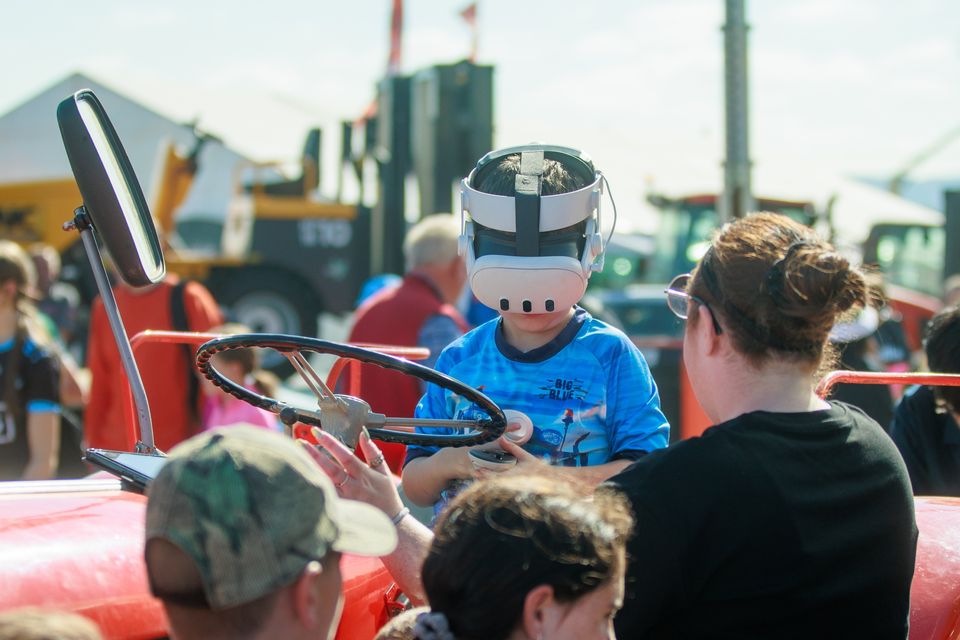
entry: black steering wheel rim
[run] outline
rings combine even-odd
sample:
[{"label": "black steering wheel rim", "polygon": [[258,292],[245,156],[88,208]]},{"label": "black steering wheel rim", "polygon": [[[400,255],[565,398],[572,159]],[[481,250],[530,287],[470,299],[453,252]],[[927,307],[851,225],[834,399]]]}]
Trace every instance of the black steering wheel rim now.
[{"label": "black steering wheel rim", "polygon": [[[280,352],[307,351],[344,357],[416,377],[451,391],[476,404],[490,418],[474,421],[472,426],[478,433],[458,434],[429,434],[404,432],[383,428],[367,428],[371,437],[380,441],[420,446],[454,447],[469,446],[486,443],[501,436],[506,427],[506,418],[499,406],[483,393],[454,378],[417,363],[357,346],[314,338],[281,334],[234,334],[210,340],[199,347],[196,356],[196,364],[206,379],[225,392],[252,405],[279,415],[284,411],[294,409],[276,399],[261,395],[229,380],[214,367],[210,360],[216,353],[239,348],[271,348]],[[297,421],[321,427],[321,420],[298,412]]]}]

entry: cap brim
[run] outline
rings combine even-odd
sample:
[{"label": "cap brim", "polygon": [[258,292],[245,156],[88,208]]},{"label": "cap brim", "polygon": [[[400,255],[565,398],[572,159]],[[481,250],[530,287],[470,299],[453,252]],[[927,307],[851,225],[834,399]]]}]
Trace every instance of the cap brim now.
[{"label": "cap brim", "polygon": [[841,344],[853,342],[861,340],[875,333],[879,326],[879,314],[873,307],[867,306],[851,321],[837,324],[832,329],[829,335],[830,342],[837,344]]},{"label": "cap brim", "polygon": [[395,527],[384,513],[372,505],[352,500],[341,499],[338,504],[336,524],[340,533],[331,547],[336,551],[355,555],[379,557],[390,554],[396,548],[398,539]]}]

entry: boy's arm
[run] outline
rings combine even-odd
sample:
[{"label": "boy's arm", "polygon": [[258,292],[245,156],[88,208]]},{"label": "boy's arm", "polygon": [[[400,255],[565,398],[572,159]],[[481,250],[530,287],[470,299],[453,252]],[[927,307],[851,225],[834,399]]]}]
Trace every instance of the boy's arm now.
[{"label": "boy's arm", "polygon": [[564,475],[568,475],[573,479],[588,483],[593,486],[596,486],[622,471],[631,464],[634,460],[624,459],[618,459],[599,465],[579,467],[557,467],[556,469]]},{"label": "boy's arm", "polygon": [[463,447],[440,448],[435,454],[409,459],[402,472],[402,484],[404,492],[411,501],[420,506],[431,506],[439,500],[441,491],[450,480],[473,477],[473,466],[468,457],[467,448]]},{"label": "boy's arm", "polygon": [[[578,467],[567,467],[555,466],[551,467],[551,474],[562,475],[581,482],[596,486],[617,474],[633,463],[634,459],[617,459],[606,463],[598,465]],[[506,452],[511,454],[517,458],[517,465],[507,472],[527,472],[536,473],[537,466],[544,467],[550,466],[546,461],[526,451],[521,447],[506,438],[501,438],[498,442],[499,446]]]},{"label": "boy's arm", "polygon": [[[402,484],[404,492],[413,503],[422,506],[433,506],[440,498],[440,493],[450,480],[473,478],[473,466],[469,459],[466,448],[431,448],[411,446],[407,450],[407,455],[402,474]],[[426,392],[416,407],[415,417],[451,419],[450,410],[447,406],[447,398],[444,390],[435,384],[428,384]],[[436,363],[436,370],[449,375],[452,368],[452,361],[449,351],[445,349]],[[431,430],[434,434],[439,431]]]},{"label": "boy's arm", "polygon": [[[584,482],[594,487],[616,475],[631,465],[635,461],[626,459],[622,460],[615,460],[587,467],[550,467],[551,475],[561,475],[580,482]],[[505,473],[522,472],[536,473],[536,466],[546,467],[550,466],[543,458],[539,458],[506,438],[502,438],[496,442],[506,452],[513,455],[517,460],[517,465]]]},{"label": "boy's arm", "polygon": [[607,388],[607,411],[606,418],[611,460],[626,459],[625,467],[642,454],[666,447],[669,441],[670,427],[660,407],[659,393],[648,366],[640,350],[625,338],[608,373]]}]

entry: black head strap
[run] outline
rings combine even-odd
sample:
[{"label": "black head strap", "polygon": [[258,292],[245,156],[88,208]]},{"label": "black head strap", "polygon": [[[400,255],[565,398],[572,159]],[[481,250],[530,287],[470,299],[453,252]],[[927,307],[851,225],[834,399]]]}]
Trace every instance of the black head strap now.
[{"label": "black head strap", "polygon": [[544,166],[544,151],[525,151],[521,153],[520,170],[515,179],[516,246],[518,256],[539,256],[540,208],[541,182]]}]

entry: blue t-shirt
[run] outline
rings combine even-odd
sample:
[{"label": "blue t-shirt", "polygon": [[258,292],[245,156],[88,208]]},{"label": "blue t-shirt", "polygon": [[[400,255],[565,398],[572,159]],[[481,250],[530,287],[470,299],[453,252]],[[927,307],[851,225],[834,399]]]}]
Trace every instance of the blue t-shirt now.
[{"label": "blue t-shirt", "polygon": [[[585,310],[577,308],[574,317],[553,341],[528,353],[521,352],[506,342],[499,318],[479,326],[448,346],[437,361],[436,369],[480,390],[505,410],[510,409],[527,415],[534,425],[533,436],[523,449],[557,466],[596,466],[616,459],[633,459],[668,444],[670,428],[661,410],[657,389],[642,354],[621,331],[591,317]],[[487,417],[476,405],[431,383],[416,409],[416,417],[477,419]],[[409,446],[406,461],[434,454],[438,448]],[[451,433],[452,429],[417,429],[425,433]]]}]

